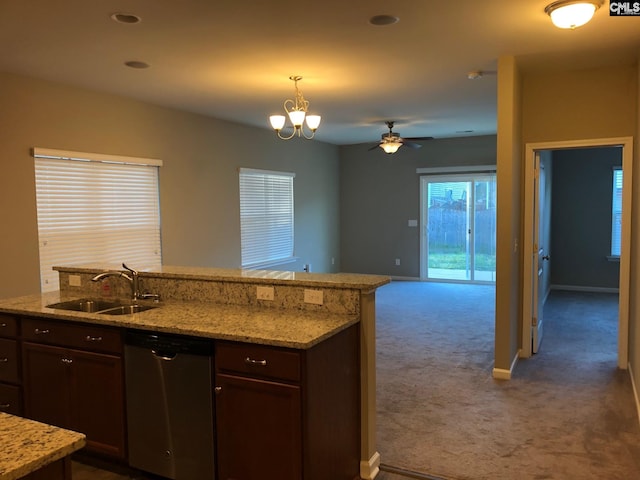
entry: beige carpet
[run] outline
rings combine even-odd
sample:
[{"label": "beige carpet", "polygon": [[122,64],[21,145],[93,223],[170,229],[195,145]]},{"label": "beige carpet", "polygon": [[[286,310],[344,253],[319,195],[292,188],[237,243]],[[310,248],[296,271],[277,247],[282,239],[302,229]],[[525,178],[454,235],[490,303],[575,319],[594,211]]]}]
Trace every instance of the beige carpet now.
[{"label": "beige carpet", "polygon": [[540,480],[640,479],[640,429],[628,373],[616,369],[617,299],[616,295],[553,292],[545,310],[547,328],[540,353],[529,360],[519,362],[512,381],[496,381],[491,378],[494,331],[494,288],[489,286],[401,282],[394,282],[377,291],[378,448],[383,464],[447,479]]}]

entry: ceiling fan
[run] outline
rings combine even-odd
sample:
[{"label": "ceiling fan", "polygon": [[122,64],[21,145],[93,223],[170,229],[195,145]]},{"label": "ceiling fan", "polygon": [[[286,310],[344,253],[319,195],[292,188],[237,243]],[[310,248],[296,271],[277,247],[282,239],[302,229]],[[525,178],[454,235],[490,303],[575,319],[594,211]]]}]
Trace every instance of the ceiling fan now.
[{"label": "ceiling fan", "polygon": [[385,121],[386,124],[390,131],[381,135],[381,141],[368,150],[373,150],[378,147],[382,148],[387,154],[393,154],[403,145],[410,148],[415,149],[421,148],[422,144],[414,143],[415,141],[430,140],[434,137],[417,137],[405,138],[401,137],[399,133],[393,131],[394,121]]}]

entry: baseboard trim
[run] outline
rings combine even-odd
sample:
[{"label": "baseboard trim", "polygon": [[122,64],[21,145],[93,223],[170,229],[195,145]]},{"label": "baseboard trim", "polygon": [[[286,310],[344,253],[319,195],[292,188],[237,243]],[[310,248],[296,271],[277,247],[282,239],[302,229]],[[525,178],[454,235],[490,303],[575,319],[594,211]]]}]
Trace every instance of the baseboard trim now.
[{"label": "baseboard trim", "polygon": [[510,380],[516,364],[519,358],[520,354],[520,349],[518,351],[513,359],[509,369],[505,369],[495,368],[493,370],[493,378],[501,380]]},{"label": "baseboard trim", "polygon": [[380,469],[382,471],[388,472],[397,475],[413,479],[422,480],[447,480],[443,477],[440,477],[422,473],[402,468],[384,464],[381,464]]},{"label": "baseboard trim", "polygon": [[380,470],[380,456],[379,452],[375,452],[368,461],[366,460],[361,460],[360,465],[360,475],[361,479],[366,480],[370,480],[374,479],[378,474]]},{"label": "baseboard trim", "polygon": [[414,277],[400,276],[391,275],[390,278],[395,281],[420,281],[422,280],[418,277]]},{"label": "baseboard trim", "polygon": [[640,398],[638,390],[637,390],[631,365],[629,362],[628,366],[628,370],[630,377],[636,405],[636,410],[637,410],[639,425],[640,423]]},{"label": "baseboard trim", "polygon": [[618,288],[601,287],[583,286],[561,285],[551,285],[550,288],[552,290],[577,291],[583,292],[606,293],[620,293]]}]

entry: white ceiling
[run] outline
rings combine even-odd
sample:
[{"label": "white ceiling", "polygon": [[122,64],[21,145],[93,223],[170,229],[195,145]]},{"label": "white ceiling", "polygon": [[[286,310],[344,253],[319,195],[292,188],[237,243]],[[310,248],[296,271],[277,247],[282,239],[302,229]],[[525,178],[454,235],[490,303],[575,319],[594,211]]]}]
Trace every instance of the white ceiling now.
[{"label": "white ceiling", "polygon": [[[0,71],[18,73],[128,97],[268,129],[268,114],[281,113],[283,100],[294,96],[290,75],[304,76],[299,85],[314,112],[324,117],[316,138],[334,144],[376,142],[386,130],[384,120],[396,120],[396,130],[406,137],[471,135],[491,134],[496,132],[496,68],[499,55],[521,55],[525,68],[587,68],[604,65],[635,62],[640,51],[640,17],[610,17],[608,0],[589,24],[573,31],[555,29],[543,9],[551,0],[315,0],[62,0],[0,0]],[[368,24],[370,16],[388,13],[401,18],[397,24],[382,27]],[[142,17],[137,25],[115,23],[109,16],[120,11]],[[138,70],[123,66],[129,59],[150,63],[150,69]],[[478,69],[487,72],[481,79],[468,80],[467,73]]]}]

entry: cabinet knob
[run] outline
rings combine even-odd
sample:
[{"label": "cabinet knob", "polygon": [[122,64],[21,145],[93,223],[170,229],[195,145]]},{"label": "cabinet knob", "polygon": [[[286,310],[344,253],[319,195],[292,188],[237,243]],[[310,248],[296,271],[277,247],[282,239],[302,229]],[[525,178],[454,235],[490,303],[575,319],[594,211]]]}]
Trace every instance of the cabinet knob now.
[{"label": "cabinet knob", "polygon": [[85,341],[90,342],[100,342],[103,340],[102,336],[92,336],[88,335],[85,337]]},{"label": "cabinet knob", "polygon": [[71,365],[73,362],[73,360],[68,358],[65,358],[61,359],[61,362],[67,365]]},{"label": "cabinet knob", "polygon": [[10,360],[6,357],[2,358],[0,358],[0,363],[6,363]]},{"label": "cabinet knob", "polygon": [[34,331],[35,334],[38,335],[43,335],[51,333],[49,329],[42,329],[36,328]]},{"label": "cabinet knob", "polygon": [[0,327],[4,328],[7,327],[7,324],[3,322],[4,323],[0,323]]},{"label": "cabinet knob", "polygon": [[11,407],[11,404],[9,403],[3,403],[1,404],[0,405],[0,409],[5,410],[3,409],[7,409]]},{"label": "cabinet knob", "polygon": [[222,391],[222,387],[218,386],[217,385],[214,389],[214,393],[217,395],[221,393]]}]

